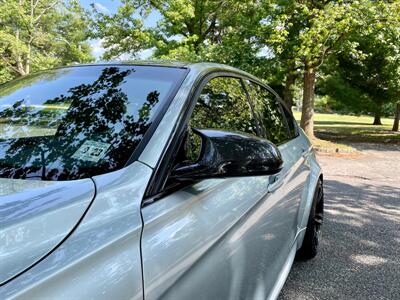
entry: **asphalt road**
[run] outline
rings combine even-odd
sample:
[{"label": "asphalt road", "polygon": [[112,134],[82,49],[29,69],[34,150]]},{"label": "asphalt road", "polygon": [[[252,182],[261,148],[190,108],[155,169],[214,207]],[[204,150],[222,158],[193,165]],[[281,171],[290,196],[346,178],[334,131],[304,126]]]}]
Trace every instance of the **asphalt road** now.
[{"label": "asphalt road", "polygon": [[363,152],[361,154],[348,156],[319,156],[319,160],[324,169],[325,179],[325,216],[322,241],[320,252],[316,258],[306,262],[296,260],[279,298],[280,299],[400,299],[400,145],[383,145],[359,144],[354,146]]}]

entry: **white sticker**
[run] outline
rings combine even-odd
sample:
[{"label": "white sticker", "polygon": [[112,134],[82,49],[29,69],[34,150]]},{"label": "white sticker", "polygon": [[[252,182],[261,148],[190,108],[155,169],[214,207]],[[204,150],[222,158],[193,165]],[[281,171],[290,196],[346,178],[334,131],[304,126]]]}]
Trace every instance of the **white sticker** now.
[{"label": "white sticker", "polygon": [[72,158],[74,158],[86,161],[97,162],[102,158],[103,158],[105,154],[110,146],[110,144],[106,143],[87,140],[80,147],[72,156]]}]

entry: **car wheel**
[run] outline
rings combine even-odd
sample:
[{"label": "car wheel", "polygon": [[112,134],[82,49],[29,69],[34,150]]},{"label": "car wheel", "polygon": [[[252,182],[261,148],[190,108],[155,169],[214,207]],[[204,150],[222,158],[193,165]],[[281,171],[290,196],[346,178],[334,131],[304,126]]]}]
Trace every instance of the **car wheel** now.
[{"label": "car wheel", "polygon": [[321,239],[321,229],[323,222],[323,211],[324,201],[323,188],[322,181],[319,181],[317,185],[316,190],[314,194],[313,202],[310,213],[305,235],[302,246],[298,251],[298,257],[302,259],[311,259],[315,257],[318,253],[318,249]]}]

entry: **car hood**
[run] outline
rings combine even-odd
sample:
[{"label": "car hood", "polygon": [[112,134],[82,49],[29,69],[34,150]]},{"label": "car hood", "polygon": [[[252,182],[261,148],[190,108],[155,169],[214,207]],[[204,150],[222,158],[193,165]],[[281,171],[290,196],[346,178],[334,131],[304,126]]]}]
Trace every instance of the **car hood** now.
[{"label": "car hood", "polygon": [[61,243],[69,234],[79,222],[89,206],[95,194],[95,187],[92,179],[87,179],[72,181],[59,182],[6,179],[0,179],[0,285],[22,272],[37,262]]}]

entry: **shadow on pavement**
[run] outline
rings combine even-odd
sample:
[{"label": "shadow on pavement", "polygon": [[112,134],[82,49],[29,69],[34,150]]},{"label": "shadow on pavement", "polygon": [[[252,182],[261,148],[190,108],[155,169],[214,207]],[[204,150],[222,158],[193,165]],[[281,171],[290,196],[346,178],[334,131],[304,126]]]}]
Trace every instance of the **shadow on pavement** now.
[{"label": "shadow on pavement", "polygon": [[295,261],[288,279],[278,299],[399,299],[400,291],[399,279],[400,275],[400,186],[380,185],[368,180],[363,180],[354,184],[350,184],[335,180],[325,180],[325,222],[323,230],[323,239],[320,252],[316,258],[310,261]]}]

